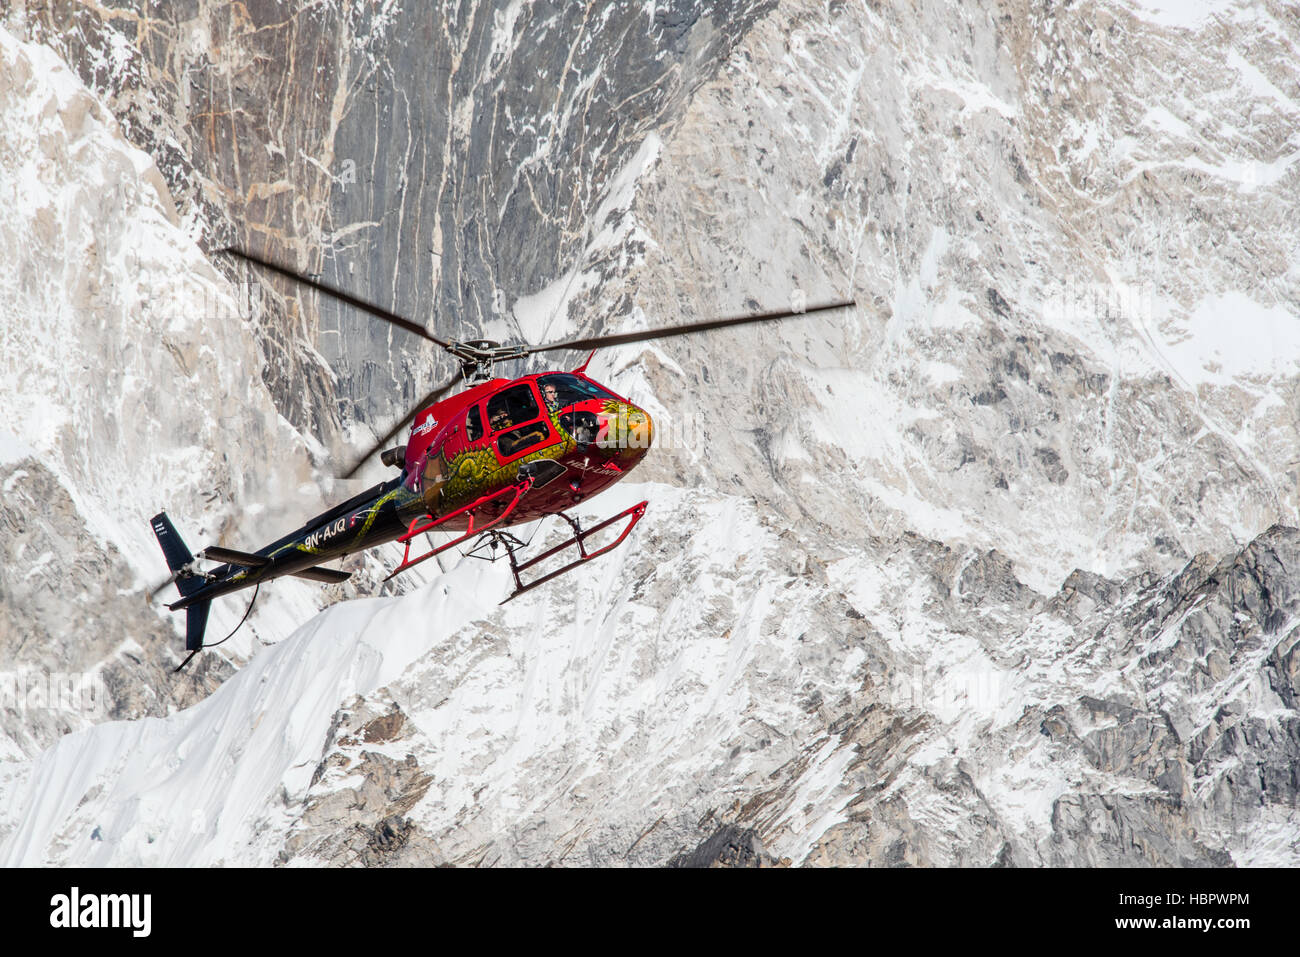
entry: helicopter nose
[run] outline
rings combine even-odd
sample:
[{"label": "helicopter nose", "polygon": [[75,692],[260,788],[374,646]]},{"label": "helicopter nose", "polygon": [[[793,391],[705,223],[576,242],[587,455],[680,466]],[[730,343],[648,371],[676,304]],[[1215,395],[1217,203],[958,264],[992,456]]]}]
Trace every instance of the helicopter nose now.
[{"label": "helicopter nose", "polygon": [[601,422],[601,434],[596,444],[607,451],[617,453],[622,460],[639,459],[649,448],[653,439],[653,421],[646,411],[628,403],[615,403],[612,408],[608,406]]},{"label": "helicopter nose", "polygon": [[653,421],[648,412],[635,406],[630,406],[628,437],[628,448],[639,449],[643,452],[650,448],[653,438]]}]

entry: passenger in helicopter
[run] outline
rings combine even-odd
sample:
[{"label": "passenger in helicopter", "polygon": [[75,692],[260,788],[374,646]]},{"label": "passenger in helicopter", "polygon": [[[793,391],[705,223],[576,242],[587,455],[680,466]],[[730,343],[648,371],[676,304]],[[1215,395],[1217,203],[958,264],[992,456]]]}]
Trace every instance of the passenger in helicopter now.
[{"label": "passenger in helicopter", "polygon": [[543,441],[549,435],[543,422],[539,421],[522,427],[515,431],[502,435],[498,441],[498,448],[503,458],[507,458],[527,447]]}]

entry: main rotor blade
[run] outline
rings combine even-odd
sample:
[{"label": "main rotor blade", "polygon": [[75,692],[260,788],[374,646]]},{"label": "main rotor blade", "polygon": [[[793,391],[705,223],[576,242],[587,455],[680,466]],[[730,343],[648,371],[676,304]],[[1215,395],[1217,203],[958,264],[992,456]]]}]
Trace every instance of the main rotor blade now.
[{"label": "main rotor blade", "polygon": [[801,311],[783,310],[722,319],[709,320],[636,332],[590,337],[536,346],[526,347],[525,354],[566,349],[587,349],[611,346],[675,336],[721,328],[765,321],[773,321],[801,316],[856,305],[854,299],[808,307]]},{"label": "main rotor blade", "polygon": [[392,439],[421,411],[437,401],[456,384],[460,377],[459,373],[449,381],[431,391],[416,404],[414,408],[401,419],[362,456],[356,460],[348,470],[341,477],[345,479],[352,477],[371,456],[385,448]]},{"label": "main rotor blade", "polygon": [[221,251],[228,253],[340,300],[371,315],[430,341],[444,348],[448,347],[450,343],[429,333],[425,328],[410,320],[364,301],[349,293],[256,256],[232,245]]}]

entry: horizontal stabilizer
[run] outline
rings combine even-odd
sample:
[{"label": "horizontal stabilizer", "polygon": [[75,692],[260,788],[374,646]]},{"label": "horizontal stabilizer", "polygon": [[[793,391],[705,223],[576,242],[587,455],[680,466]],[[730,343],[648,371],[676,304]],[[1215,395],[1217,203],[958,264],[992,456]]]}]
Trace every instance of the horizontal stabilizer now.
[{"label": "horizontal stabilizer", "polygon": [[253,554],[219,546],[209,546],[202,551],[201,556],[206,559],[229,564],[252,568],[261,567],[269,564],[269,559],[264,556]]},{"label": "horizontal stabilizer", "polygon": [[296,577],[324,583],[340,583],[346,581],[351,577],[351,573],[318,566],[291,573]]}]

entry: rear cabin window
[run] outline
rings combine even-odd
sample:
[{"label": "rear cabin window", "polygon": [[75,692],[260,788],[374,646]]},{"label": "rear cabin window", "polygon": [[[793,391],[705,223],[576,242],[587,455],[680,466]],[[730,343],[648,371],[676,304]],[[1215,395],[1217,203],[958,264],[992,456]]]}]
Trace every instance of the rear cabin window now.
[{"label": "rear cabin window", "polygon": [[508,430],[538,417],[539,408],[532,389],[526,383],[505,390],[487,401],[487,414],[489,427],[494,432]]},{"label": "rear cabin window", "polygon": [[481,413],[478,405],[473,405],[468,411],[466,417],[465,428],[467,441],[473,442],[478,440],[483,437],[484,432]]}]

